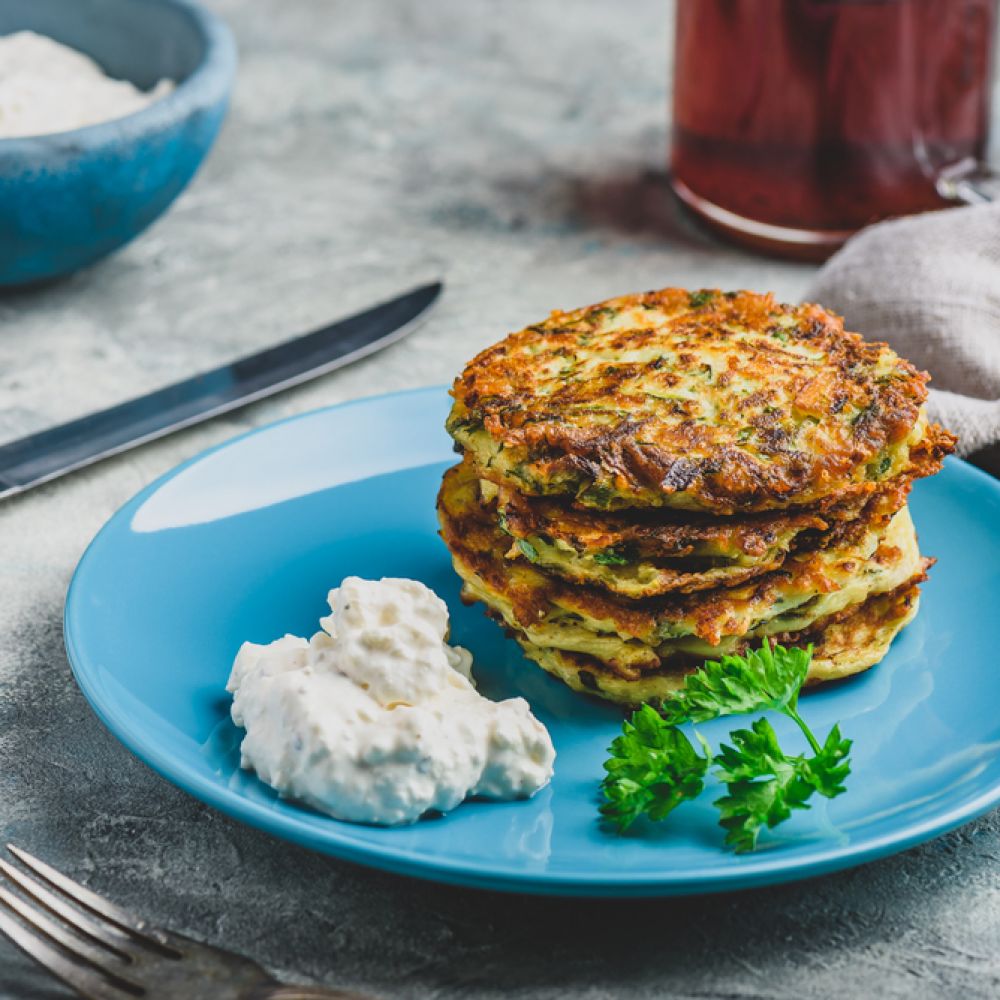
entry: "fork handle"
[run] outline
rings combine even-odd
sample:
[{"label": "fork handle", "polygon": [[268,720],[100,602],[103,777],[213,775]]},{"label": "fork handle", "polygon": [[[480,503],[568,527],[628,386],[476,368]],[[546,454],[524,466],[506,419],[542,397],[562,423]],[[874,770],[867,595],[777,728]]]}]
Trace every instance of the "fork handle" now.
[{"label": "fork handle", "polygon": [[347,990],[317,986],[277,984],[277,985],[260,987],[244,1000],[376,1000],[370,995],[366,995]]}]

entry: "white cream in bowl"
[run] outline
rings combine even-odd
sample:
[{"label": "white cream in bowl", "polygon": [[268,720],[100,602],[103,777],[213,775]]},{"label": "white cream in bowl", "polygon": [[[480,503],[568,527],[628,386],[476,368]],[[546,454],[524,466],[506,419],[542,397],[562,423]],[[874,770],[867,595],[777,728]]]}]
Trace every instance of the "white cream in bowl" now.
[{"label": "white cream in bowl", "polygon": [[109,77],[93,59],[48,37],[29,31],[0,36],[0,138],[36,136],[68,131],[122,117],[146,107],[173,90],[173,81],[161,80],[149,91],[141,91],[130,82]]}]

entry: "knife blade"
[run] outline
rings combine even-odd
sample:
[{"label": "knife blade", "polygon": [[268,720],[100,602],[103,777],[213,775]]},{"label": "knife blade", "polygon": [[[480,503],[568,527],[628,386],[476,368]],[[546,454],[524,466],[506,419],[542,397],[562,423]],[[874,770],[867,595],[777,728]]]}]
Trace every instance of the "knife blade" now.
[{"label": "knife blade", "polygon": [[235,409],[344,366],[400,340],[417,327],[442,292],[443,282],[437,281],[416,288],[352,316],[177,383],[55,427],[0,445],[0,500],[100,460]]}]

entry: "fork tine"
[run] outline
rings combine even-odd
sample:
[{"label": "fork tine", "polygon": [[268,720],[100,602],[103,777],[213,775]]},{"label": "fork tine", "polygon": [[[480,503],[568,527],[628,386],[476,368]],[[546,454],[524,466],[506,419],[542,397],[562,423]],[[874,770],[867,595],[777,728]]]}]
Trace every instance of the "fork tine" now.
[{"label": "fork tine", "polygon": [[100,970],[105,969],[109,961],[117,959],[127,964],[130,960],[128,956],[106,945],[96,946],[89,939],[81,937],[66,929],[65,925],[50,917],[41,906],[34,905],[0,885],[0,902],[22,919],[73,955],[87,962]]},{"label": "fork tine", "polygon": [[0,871],[26,894],[87,938],[116,952],[121,958],[129,959],[130,939],[115,926],[98,920],[68,903],[27,874],[22,872],[0,858]]},{"label": "fork tine", "polygon": [[[167,953],[172,957],[180,957],[180,953],[166,933],[70,879],[49,865],[10,843],[5,846],[22,864],[74,902],[114,925],[131,936]],[[11,867],[0,860],[0,868],[11,878]],[[36,893],[19,882],[28,892]]]},{"label": "fork tine", "polygon": [[53,975],[60,979],[88,1000],[123,1000],[144,995],[144,991],[121,988],[88,966],[79,965],[65,955],[56,947],[9,915],[5,908],[0,907],[0,932],[7,936],[22,951]]}]

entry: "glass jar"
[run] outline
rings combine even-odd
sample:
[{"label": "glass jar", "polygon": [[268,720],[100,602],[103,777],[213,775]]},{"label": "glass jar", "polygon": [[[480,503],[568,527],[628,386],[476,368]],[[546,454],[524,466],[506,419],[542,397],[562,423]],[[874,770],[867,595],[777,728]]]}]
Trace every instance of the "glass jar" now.
[{"label": "glass jar", "polygon": [[878,219],[943,207],[941,176],[952,177],[983,159],[989,125],[993,46],[997,0],[677,0],[671,170],[673,187],[680,198],[705,221],[740,242],[785,255],[822,260],[856,230]]}]

